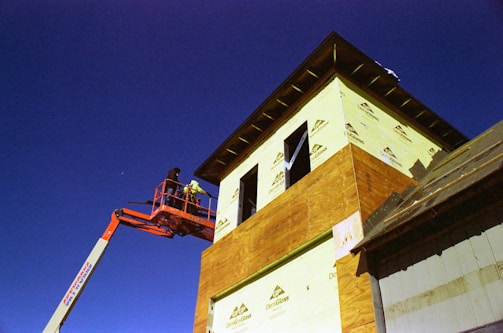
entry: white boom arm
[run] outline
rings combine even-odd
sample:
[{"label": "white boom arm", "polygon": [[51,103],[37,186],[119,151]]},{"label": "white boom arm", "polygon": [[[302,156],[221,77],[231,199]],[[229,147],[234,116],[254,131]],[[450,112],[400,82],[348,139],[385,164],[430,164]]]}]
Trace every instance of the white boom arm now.
[{"label": "white boom arm", "polygon": [[104,253],[108,245],[108,241],[100,238],[97,242],[93,249],[80,270],[67,291],[44,329],[43,333],[59,333],[59,330],[72,308],[74,304],[82,292],[100,260]]},{"label": "white boom arm", "polygon": [[97,242],[62,299],[42,333],[59,333],[61,327],[71,311],[76,302],[96,268],[106,249],[112,236],[116,229],[119,223],[118,214],[112,214],[112,219],[105,232]]}]

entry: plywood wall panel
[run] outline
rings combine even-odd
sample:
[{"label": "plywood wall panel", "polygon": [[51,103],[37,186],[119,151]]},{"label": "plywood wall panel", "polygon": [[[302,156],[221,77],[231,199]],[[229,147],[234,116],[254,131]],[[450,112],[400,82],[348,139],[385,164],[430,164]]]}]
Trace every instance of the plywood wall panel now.
[{"label": "plywood wall panel", "polygon": [[[362,210],[362,215],[367,216],[382,204],[393,191],[402,191],[412,180],[354,145],[348,145],[281,194],[234,230],[223,237],[204,252],[202,258],[200,282],[196,311],[194,332],[205,332],[209,299],[253,274],[322,233],[330,230],[333,225],[343,220],[355,212]],[[348,328],[357,329],[375,325],[370,288],[369,276],[355,278],[356,268],[341,266],[341,276],[345,276],[358,285],[357,289],[343,294],[347,299],[348,308],[341,307],[341,312],[346,312]]]},{"label": "plywood wall panel", "polygon": [[330,229],[334,223],[343,219],[358,210],[358,197],[353,168],[350,146],[346,146],[315,170],[310,173],[238,227],[203,252],[198,297],[196,308],[194,332],[205,332],[209,299],[242,280],[322,233]]},{"label": "plywood wall panel", "polygon": [[353,328],[348,331],[348,333],[374,333],[376,332],[376,328],[374,322]]},{"label": "plywood wall panel", "polygon": [[362,220],[367,219],[369,215],[382,205],[393,192],[401,193],[411,184],[416,185],[417,183],[412,179],[356,146],[351,145],[355,172],[355,176],[357,180],[360,204],[362,216]]},{"label": "plywood wall panel", "polygon": [[370,282],[370,278],[368,272],[356,277],[357,268],[360,261],[361,252],[354,256],[350,254],[337,261],[336,265],[338,280],[341,315],[342,331],[347,332],[365,331],[371,327],[375,330],[374,308],[373,310]]}]

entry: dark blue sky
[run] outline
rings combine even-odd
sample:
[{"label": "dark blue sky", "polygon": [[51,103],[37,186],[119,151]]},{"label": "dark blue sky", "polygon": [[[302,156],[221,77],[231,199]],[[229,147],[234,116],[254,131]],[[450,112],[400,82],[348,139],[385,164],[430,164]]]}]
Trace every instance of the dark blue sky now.
[{"label": "dark blue sky", "polygon": [[[15,1],[5,0],[0,3],[0,163],[1,179],[0,270],[0,332],[40,332],[107,224],[114,208],[127,207],[127,202],[152,199],[154,187],[162,180],[168,169],[176,165],[182,167],[181,180],[189,183],[193,172],[300,63],[333,30],[367,54],[399,75],[402,86],[443,118],[472,138],[503,118],[503,3],[496,0],[483,0],[289,1]],[[201,251],[210,243],[190,237],[169,240],[120,226],[104,258],[61,332],[192,332]],[[219,189],[201,182],[211,192],[216,195]]]}]

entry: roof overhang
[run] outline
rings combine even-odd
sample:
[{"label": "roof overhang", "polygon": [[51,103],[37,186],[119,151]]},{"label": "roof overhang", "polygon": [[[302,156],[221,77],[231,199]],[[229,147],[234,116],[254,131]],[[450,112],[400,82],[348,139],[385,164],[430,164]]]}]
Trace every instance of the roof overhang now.
[{"label": "roof overhang", "polygon": [[427,133],[448,151],[452,150],[466,142],[467,137],[429,109],[418,100],[398,85],[397,77],[360,51],[333,31],[327,37],[285,81],[275,90],[202,164],[195,172],[196,176],[213,184],[217,185],[228,172],[285,121],[292,114],[312,97],[335,74],[342,76],[390,107],[406,119],[410,121]]}]

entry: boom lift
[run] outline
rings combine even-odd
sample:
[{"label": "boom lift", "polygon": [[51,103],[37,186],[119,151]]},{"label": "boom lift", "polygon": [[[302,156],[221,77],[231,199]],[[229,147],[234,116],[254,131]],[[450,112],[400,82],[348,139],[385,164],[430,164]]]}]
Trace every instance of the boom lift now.
[{"label": "boom lift", "polygon": [[[213,241],[215,223],[215,211],[211,209],[211,196],[207,206],[202,206],[199,199],[195,202],[191,202],[188,190],[184,196],[179,189],[172,195],[166,194],[166,179],[156,187],[153,201],[137,202],[132,203],[148,204],[152,206],[150,215],[125,208],[116,209],[111,215],[111,220],[105,231],[94,247],[73,281],[44,329],[43,333],[59,333],[61,327],[81,294],[93,272],[94,272],[119,224],[135,228],[162,237],[172,238],[176,235],[182,236],[191,235],[209,241]],[[177,182],[177,189],[183,188],[183,184]]]}]

